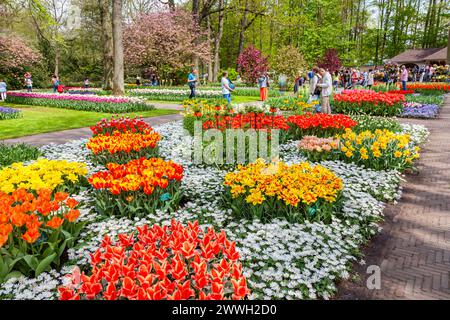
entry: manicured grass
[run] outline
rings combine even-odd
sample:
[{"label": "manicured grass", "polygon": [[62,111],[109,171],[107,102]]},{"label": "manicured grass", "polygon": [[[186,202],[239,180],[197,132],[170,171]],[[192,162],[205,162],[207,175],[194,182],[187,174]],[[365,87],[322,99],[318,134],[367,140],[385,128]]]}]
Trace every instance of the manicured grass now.
[{"label": "manicured grass", "polygon": [[[66,109],[43,107],[30,106],[7,104],[0,104],[1,105],[15,108],[21,110],[23,114],[23,118],[8,120],[0,120],[0,139],[5,139],[14,138],[42,133],[85,127],[93,125],[103,118],[109,118],[113,114],[82,111],[78,111]],[[151,117],[180,113],[176,110],[162,109],[156,109],[155,110],[127,113],[122,115],[133,117],[136,116]]]}]

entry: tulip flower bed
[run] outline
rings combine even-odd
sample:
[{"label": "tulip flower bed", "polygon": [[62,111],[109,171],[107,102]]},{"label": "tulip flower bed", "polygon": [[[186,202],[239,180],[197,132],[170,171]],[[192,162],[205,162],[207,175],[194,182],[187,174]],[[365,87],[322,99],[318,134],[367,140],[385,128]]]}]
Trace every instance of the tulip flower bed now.
[{"label": "tulip flower bed", "polygon": [[181,199],[181,193],[179,189],[180,182],[183,176],[183,168],[179,165],[170,161],[167,162],[159,158],[151,158],[149,159],[141,158],[122,165],[111,163],[106,164],[107,171],[97,172],[89,178],[89,182],[95,190],[95,208],[101,215],[110,216],[114,215],[131,217],[141,217],[148,213],[154,213],[158,209],[162,208],[174,210],[177,207]]},{"label": "tulip flower bed", "polygon": [[[108,131],[104,134],[98,134],[90,139],[86,146],[93,153],[92,157],[93,161],[100,164],[115,163],[123,164],[133,159],[144,157],[154,157],[158,155],[157,143],[161,138],[159,134],[155,132],[150,128],[140,132],[124,131],[126,132],[114,131],[111,135]],[[93,130],[94,134],[99,131],[94,128]]]},{"label": "tulip flower bed", "polygon": [[[177,87],[155,88],[147,88],[142,86],[136,87],[127,90],[128,94],[154,100],[177,101],[185,97],[189,97],[190,93],[190,89],[186,87]],[[215,99],[222,99],[223,95],[220,87],[205,87],[201,86],[196,88],[196,98]],[[260,97],[260,93],[259,88],[237,87],[232,94],[236,96]],[[281,95],[279,91],[275,90],[270,90],[269,95],[273,97],[277,97]]]},{"label": "tulip flower bed", "polygon": [[282,162],[278,163],[267,164],[261,160],[244,167],[239,166],[237,171],[228,173],[225,177],[226,192],[224,196],[225,207],[231,207],[236,217],[251,219],[255,218],[265,222],[281,217],[291,222],[302,222],[306,220],[316,221],[331,222],[333,209],[343,187],[342,180],[336,176],[329,170],[319,165],[313,166],[306,162],[290,166]]},{"label": "tulip flower bed", "polygon": [[341,94],[334,94],[334,103],[333,112],[351,115],[360,114],[366,114],[376,116],[396,116],[401,114],[403,110],[403,104],[405,101],[405,96],[397,94],[378,92],[367,90],[349,90],[344,92]]},{"label": "tulip flower bed", "polygon": [[276,108],[282,111],[310,112],[314,111],[315,107],[320,101],[313,101],[312,103],[308,103],[304,98],[300,97],[296,98],[297,97],[287,96],[285,97],[276,97],[267,99],[264,104],[272,108]]},{"label": "tulip flower bed", "polygon": [[320,138],[316,136],[304,136],[300,141],[298,145],[299,150],[307,157],[309,161],[318,162],[324,160],[335,160],[339,158],[339,139],[333,138]]},{"label": "tulip flower bed", "polygon": [[87,111],[111,113],[122,113],[138,111],[153,110],[154,106],[148,104],[144,101],[136,98],[108,96],[103,96],[68,94],[34,93],[22,92],[8,92],[7,102],[17,104],[44,106],[69,109]]},{"label": "tulip flower bed", "polygon": [[[190,89],[131,89],[127,91],[129,95],[134,96],[140,97],[148,99],[158,100],[173,101],[177,101],[181,100],[186,97],[189,97],[190,93]],[[207,98],[209,99],[220,98],[224,97],[221,90],[205,90],[197,89],[196,92],[196,98]]]},{"label": "tulip flower bed", "polygon": [[413,90],[391,90],[387,92],[390,94],[394,94],[407,95],[411,95],[415,93],[415,91]]},{"label": "tulip flower bed", "polygon": [[78,204],[76,200],[69,198],[67,193],[57,192],[52,197],[52,190],[42,189],[36,193],[30,193],[23,189],[17,189],[9,195],[0,191],[0,283],[6,279],[23,275],[28,276],[32,275],[37,276],[43,272],[60,265],[62,255],[65,249],[73,246],[84,224],[76,221],[80,213],[76,208]]},{"label": "tulip flower bed", "polygon": [[401,116],[403,117],[420,118],[436,118],[438,115],[440,109],[438,105],[429,104],[431,105],[416,103],[414,102],[404,103],[404,110]]},{"label": "tulip flower bed", "polygon": [[0,106],[0,120],[7,120],[20,118],[22,115],[20,111],[20,110],[15,109],[7,107],[4,107]]},{"label": "tulip flower bed", "polygon": [[419,147],[410,142],[410,138],[408,134],[397,134],[387,130],[377,130],[374,132],[368,131],[364,131],[358,134],[348,129],[343,135],[338,136],[338,139],[328,141],[320,140],[316,137],[307,137],[301,140],[299,145],[299,149],[310,161],[333,160],[338,159],[344,161],[355,163],[376,170],[385,170],[394,169],[401,172],[413,166],[413,160],[419,158]]},{"label": "tulip flower bed", "polygon": [[70,282],[64,286],[59,287],[60,300],[96,299],[115,300],[119,299],[140,300],[185,300],[189,299],[206,300],[240,300],[245,298],[250,294],[245,277],[242,273],[242,264],[238,262],[239,254],[236,250],[236,243],[228,240],[225,232],[217,233],[211,228],[204,231],[199,227],[198,222],[190,223],[185,227],[180,223],[173,220],[169,226],[161,227],[157,225],[138,227],[137,234],[120,234],[117,242],[107,236],[103,239],[101,247],[95,251],[91,259],[92,274],[88,275],[81,275],[78,269],[69,277]]},{"label": "tulip flower bed", "polygon": [[16,162],[22,162],[36,159],[42,154],[37,147],[21,143],[19,144],[8,145],[0,142],[0,168],[6,166],[10,165]]},{"label": "tulip flower bed", "polygon": [[441,95],[450,92],[450,84],[446,83],[409,83],[408,82],[407,87],[408,90],[412,90],[418,93],[425,95]]},{"label": "tulip flower bed", "polygon": [[110,119],[103,119],[94,126],[90,128],[94,136],[100,135],[112,135],[116,131],[123,133],[129,132],[134,133],[145,133],[146,130],[151,130],[153,129],[140,118],[135,118],[119,117],[117,116]]},{"label": "tulip flower bed", "polygon": [[[401,195],[399,187],[401,181],[400,166],[387,166],[386,170],[375,170],[349,160],[322,160],[320,165],[311,165],[298,149],[298,141],[286,141],[280,145],[280,162],[266,163],[259,162],[240,168],[221,168],[196,164],[184,155],[184,149],[194,146],[195,138],[185,134],[181,121],[153,127],[164,138],[158,142],[161,159],[135,159],[132,165],[109,164],[106,170],[91,161],[91,151],[85,147],[87,140],[76,140],[63,145],[50,145],[40,148],[43,155],[50,160],[63,159],[73,162],[86,163],[92,185],[76,195],[80,215],[76,221],[85,224],[78,237],[76,245],[68,249],[58,268],[54,264],[38,275],[32,272],[25,277],[10,279],[0,284],[0,299],[219,299],[329,299],[335,295],[337,282],[351,277],[353,263],[364,263],[360,248],[379,231],[379,223],[383,218],[384,203],[398,200]],[[401,125],[396,134],[408,136],[409,140],[402,151],[413,150],[426,139],[428,132],[423,126]],[[101,213],[95,203],[100,191],[112,199],[120,199],[124,214],[109,216]],[[145,196],[144,186],[149,181],[157,181],[151,196],[159,196],[159,208],[139,209],[130,195]],[[182,173],[182,178],[173,182],[179,185],[173,191],[183,195],[183,201],[167,206],[174,197],[169,191],[171,180],[166,189],[162,167]],[[93,178],[98,178],[97,183],[115,183],[121,194],[115,195],[107,187],[95,189]],[[247,191],[233,199],[230,186],[225,183],[232,177],[234,192],[240,192],[239,185]],[[104,134],[121,126],[98,125],[98,134]],[[239,210],[232,202],[240,197],[247,211]],[[283,214],[270,208],[275,202],[277,206],[291,209]],[[147,163],[156,162],[162,165],[141,167],[140,161]],[[357,124],[367,126],[372,118],[368,117]],[[143,210],[138,215],[130,215],[127,210]],[[217,281],[218,275],[224,275],[223,284]],[[398,144],[405,141],[390,141],[386,144]],[[108,278],[117,270],[117,278]],[[262,214],[257,209],[267,205]],[[351,140],[351,147],[358,142]],[[388,125],[381,122],[375,126]],[[288,179],[296,180],[291,185]],[[380,139],[388,134],[382,133]]]},{"label": "tulip flower bed", "polygon": [[37,191],[43,189],[48,189],[53,192],[62,191],[72,194],[78,192],[86,183],[86,175],[88,171],[84,163],[74,162],[69,162],[65,160],[56,160],[40,159],[29,165],[24,165],[21,163],[14,163],[10,166],[0,170],[0,192],[9,193],[13,192],[18,189],[25,189],[31,191]]},{"label": "tulip flower bed", "polygon": [[306,135],[315,135],[321,137],[327,137],[335,135],[339,133],[343,133],[345,129],[356,127],[357,122],[347,115],[337,114],[326,114],[318,113],[314,114],[308,113],[304,115],[299,115],[289,116],[287,120],[289,127],[289,136],[293,139],[299,139]]}]

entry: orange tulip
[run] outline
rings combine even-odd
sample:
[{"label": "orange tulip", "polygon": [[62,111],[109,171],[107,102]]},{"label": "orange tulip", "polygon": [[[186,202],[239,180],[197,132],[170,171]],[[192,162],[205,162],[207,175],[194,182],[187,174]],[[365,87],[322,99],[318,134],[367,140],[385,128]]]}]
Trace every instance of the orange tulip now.
[{"label": "orange tulip", "polygon": [[53,229],[57,229],[58,228],[63,224],[64,221],[65,220],[56,216],[51,219],[51,220],[46,223],[46,227],[47,226]]}]

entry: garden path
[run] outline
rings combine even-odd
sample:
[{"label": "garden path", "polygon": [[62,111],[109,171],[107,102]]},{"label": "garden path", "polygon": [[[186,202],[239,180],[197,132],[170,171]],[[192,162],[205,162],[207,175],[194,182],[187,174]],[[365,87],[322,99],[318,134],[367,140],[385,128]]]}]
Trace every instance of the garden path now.
[{"label": "garden path", "polygon": [[[46,145],[51,143],[58,144],[63,144],[72,140],[82,139],[84,138],[89,139],[92,135],[91,131],[89,127],[73,129],[68,130],[46,133],[27,136],[18,138],[2,140],[7,144],[24,143],[33,145],[38,146]],[[171,115],[166,115],[148,118],[144,118],[143,120],[150,125],[153,126],[173,121],[181,120],[182,116],[179,114],[169,114]],[[164,105],[165,109],[169,105]],[[159,104],[156,108],[160,108]]]},{"label": "garden path", "polygon": [[[449,280],[450,270],[450,96],[447,96],[439,120],[409,120],[402,121],[407,123],[424,124],[431,132],[428,143],[423,146],[422,157],[418,163],[419,174],[406,176],[407,182],[403,184],[403,196],[397,205],[392,204],[388,205],[385,211],[385,221],[382,232],[374,238],[365,250],[365,265],[354,266],[359,275],[359,280],[343,282],[340,286],[337,299],[450,299],[450,284]],[[370,275],[365,272],[370,265],[381,266],[381,289],[369,290],[366,286],[366,280]]]}]

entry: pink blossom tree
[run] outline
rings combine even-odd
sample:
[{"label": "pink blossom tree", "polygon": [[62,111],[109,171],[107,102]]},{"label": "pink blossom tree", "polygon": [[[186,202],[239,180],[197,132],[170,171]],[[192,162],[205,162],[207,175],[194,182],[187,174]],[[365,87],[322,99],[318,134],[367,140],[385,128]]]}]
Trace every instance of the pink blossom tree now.
[{"label": "pink blossom tree", "polygon": [[31,67],[37,64],[42,58],[39,52],[30,47],[22,38],[12,35],[5,36],[0,36],[0,76],[4,78],[7,81],[10,88],[17,88],[23,86],[23,76],[25,71],[29,71]]},{"label": "pink blossom tree", "polygon": [[341,68],[342,64],[339,58],[338,51],[335,49],[327,49],[324,55],[317,63],[319,67],[329,71],[329,72],[333,73]]},{"label": "pink blossom tree", "polygon": [[160,77],[167,79],[176,76],[176,74],[192,65],[193,61],[195,57],[204,62],[209,62],[210,58],[210,51],[209,42],[203,38],[203,34],[199,32],[199,27],[195,23],[191,14],[183,10],[179,10],[172,12],[164,12],[147,14],[140,16],[137,20],[125,27],[124,32],[124,47],[125,63],[128,70],[141,70],[151,68],[156,69]]},{"label": "pink blossom tree", "polygon": [[238,67],[238,71],[245,82],[249,84],[253,84],[257,82],[258,77],[262,74],[268,71],[268,57],[263,56],[261,52],[252,45],[250,45],[246,48],[245,48],[239,56],[237,61]]}]

